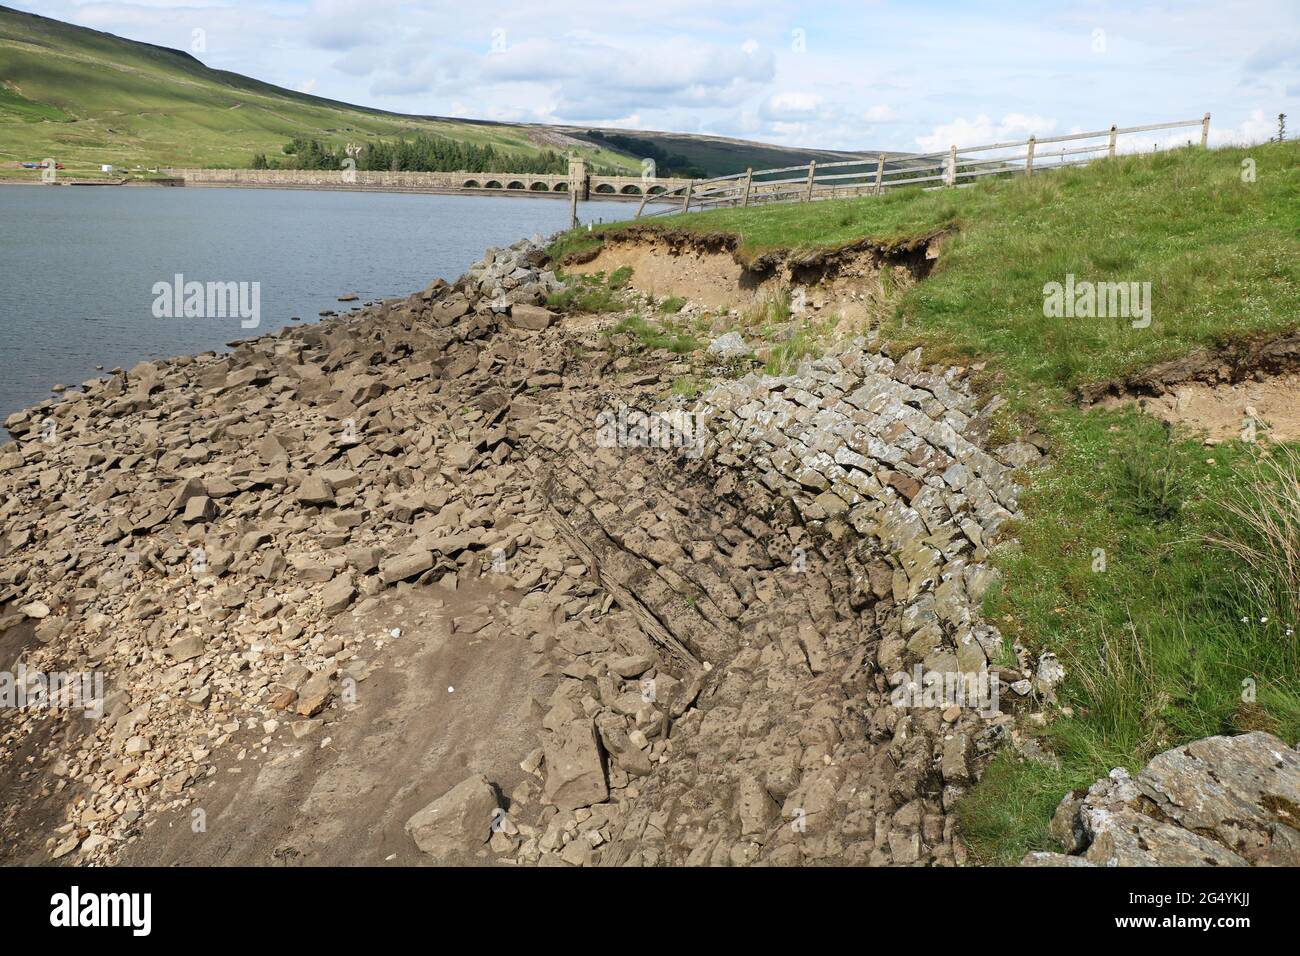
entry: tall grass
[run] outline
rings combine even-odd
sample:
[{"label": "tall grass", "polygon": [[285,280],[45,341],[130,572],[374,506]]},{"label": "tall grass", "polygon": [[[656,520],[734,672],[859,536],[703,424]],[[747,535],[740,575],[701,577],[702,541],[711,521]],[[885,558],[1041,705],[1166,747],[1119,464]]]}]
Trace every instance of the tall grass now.
[{"label": "tall grass", "polygon": [[1255,595],[1274,617],[1289,623],[1293,642],[1295,629],[1300,623],[1300,450],[1283,444],[1263,455],[1256,469],[1246,474],[1222,504],[1227,518],[1225,532],[1206,536],[1207,543],[1237,557],[1245,566],[1241,574],[1241,586]]}]

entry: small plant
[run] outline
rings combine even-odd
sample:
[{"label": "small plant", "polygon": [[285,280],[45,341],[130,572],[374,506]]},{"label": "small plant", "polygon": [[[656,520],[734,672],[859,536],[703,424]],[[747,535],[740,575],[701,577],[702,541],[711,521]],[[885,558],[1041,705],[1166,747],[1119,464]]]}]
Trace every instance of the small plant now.
[{"label": "small plant", "polygon": [[569,280],[561,290],[549,294],[546,299],[547,307],[560,312],[595,314],[618,311],[621,305],[611,290],[598,281],[586,276],[578,276]]},{"label": "small plant", "polygon": [[671,394],[689,401],[695,399],[701,393],[701,383],[693,376],[687,375],[678,378],[672,383]]},{"label": "small plant", "polygon": [[768,328],[788,322],[792,315],[790,292],[783,290],[774,295],[760,299],[741,314],[741,326],[745,328]]},{"label": "small plant", "polygon": [[633,315],[621,321],[611,330],[611,334],[629,334],[635,337],[642,346],[650,350],[663,349],[679,354],[687,354],[702,348],[702,343],[693,336],[667,325],[662,325],[648,321],[639,315]]},{"label": "small plant", "polygon": [[1186,483],[1184,467],[1174,446],[1166,439],[1163,444],[1155,447],[1134,446],[1121,457],[1119,481],[1121,495],[1137,514],[1156,521],[1167,521],[1177,516],[1183,505]]},{"label": "small plant", "polygon": [[609,276],[608,283],[609,289],[617,291],[623,289],[628,285],[633,274],[633,270],[631,266],[623,266],[616,270]]},{"label": "small plant", "polygon": [[681,297],[670,297],[662,302],[659,307],[660,312],[666,314],[676,314],[680,312],[686,304],[687,300]]},{"label": "small plant", "polygon": [[820,330],[815,326],[810,325],[799,329],[790,337],[772,348],[764,370],[768,375],[779,376],[793,374],[804,359],[819,357],[822,353],[822,344],[820,340]]}]

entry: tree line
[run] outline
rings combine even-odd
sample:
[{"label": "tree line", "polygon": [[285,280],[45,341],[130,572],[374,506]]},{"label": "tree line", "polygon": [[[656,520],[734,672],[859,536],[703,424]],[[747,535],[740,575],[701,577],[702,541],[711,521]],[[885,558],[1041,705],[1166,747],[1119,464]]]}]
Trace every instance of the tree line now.
[{"label": "tree line", "polygon": [[[422,134],[414,138],[391,141],[381,140],[367,143],[352,157],[358,170],[403,172],[408,171],[456,171],[483,172],[502,171],[533,174],[562,174],[568,172],[568,159],[552,150],[546,150],[536,154],[526,154]],[[301,137],[296,137],[282,147],[283,157],[270,158],[264,153],[254,154],[251,165],[253,169],[336,170],[347,168],[344,162],[350,158],[345,147]]]}]

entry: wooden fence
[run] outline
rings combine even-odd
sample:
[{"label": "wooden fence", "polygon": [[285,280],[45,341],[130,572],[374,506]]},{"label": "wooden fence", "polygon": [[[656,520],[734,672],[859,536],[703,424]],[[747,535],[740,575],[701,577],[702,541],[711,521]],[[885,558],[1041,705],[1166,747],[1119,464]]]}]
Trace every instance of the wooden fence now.
[{"label": "wooden fence", "polygon": [[[754,171],[697,181],[642,199],[635,216],[641,218],[648,202],[660,207],[647,214],[658,215],[727,206],[746,206],[778,202],[798,202],[877,195],[891,188],[918,185],[925,189],[965,187],[986,176],[1028,174],[1084,164],[1116,155],[1118,138],[1160,130],[1200,127],[1200,147],[1207,147],[1210,113],[1200,119],[1122,128],[1113,125],[1107,130],[959,148],[955,145],[939,153],[867,158]],[[1042,149],[1068,143],[1056,149]]]}]

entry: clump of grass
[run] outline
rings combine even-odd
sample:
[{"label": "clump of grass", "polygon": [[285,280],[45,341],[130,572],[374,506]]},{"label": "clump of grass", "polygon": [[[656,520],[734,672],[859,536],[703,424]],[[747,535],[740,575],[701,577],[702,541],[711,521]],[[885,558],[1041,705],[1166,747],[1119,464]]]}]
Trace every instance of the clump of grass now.
[{"label": "clump of grass", "polygon": [[597,314],[617,311],[622,307],[614,291],[602,281],[603,276],[574,276],[567,279],[564,288],[548,295],[546,301],[547,307],[560,312]]},{"label": "clump of grass", "polygon": [[777,376],[789,375],[796,371],[803,360],[820,357],[823,353],[822,337],[825,330],[815,325],[811,324],[800,327],[787,338],[771,348],[764,370],[768,375]]},{"label": "clump of grass", "polygon": [[608,278],[608,287],[612,290],[616,291],[626,288],[630,281],[633,274],[633,270],[631,266],[623,266],[614,271]]},{"label": "clump of grass", "polygon": [[762,298],[741,313],[741,328],[750,329],[768,330],[789,322],[792,316],[791,299],[788,290],[782,290],[776,294]]},{"label": "clump of grass", "polygon": [[1291,623],[1293,642],[1295,625],[1300,614],[1300,450],[1282,444],[1261,457],[1257,469],[1233,487],[1223,505],[1226,516],[1224,531],[1206,536],[1207,544],[1235,555],[1248,569],[1242,577],[1243,586],[1278,618]]},{"label": "clump of grass", "polygon": [[687,375],[675,379],[671,388],[671,395],[688,400],[694,400],[701,393],[702,387],[700,381],[693,376]]},{"label": "clump of grass", "polygon": [[663,349],[679,354],[687,354],[702,348],[702,343],[692,335],[667,325],[648,321],[639,315],[633,315],[622,320],[614,326],[610,334],[630,334],[644,347],[652,350]]},{"label": "clump of grass", "polygon": [[671,297],[664,300],[659,307],[659,311],[664,314],[677,314],[683,309],[687,302],[686,298],[678,297]]},{"label": "clump of grass", "polygon": [[1130,446],[1121,458],[1118,493],[1137,513],[1155,521],[1167,521],[1176,516],[1182,507],[1186,489],[1185,466],[1174,445],[1166,439],[1158,444],[1146,443]]}]

